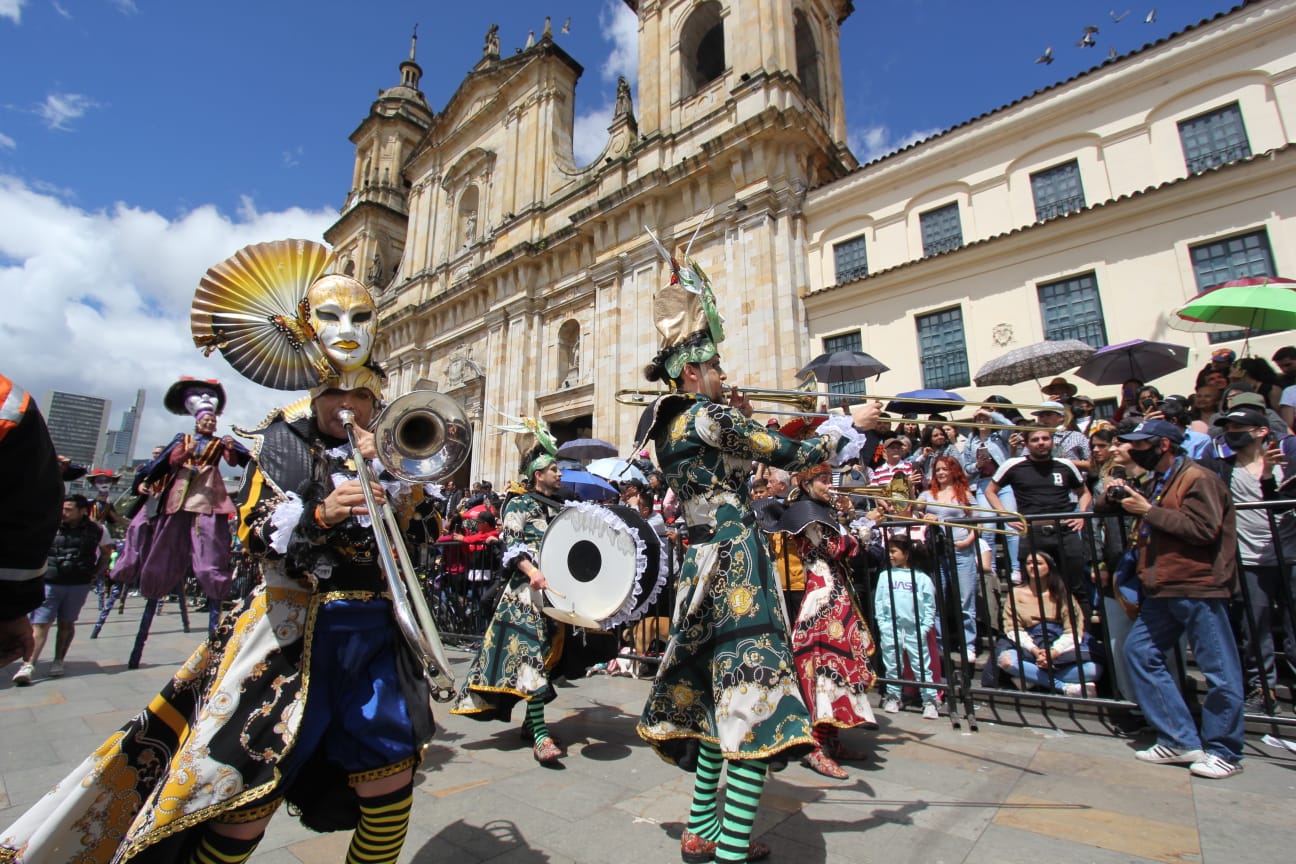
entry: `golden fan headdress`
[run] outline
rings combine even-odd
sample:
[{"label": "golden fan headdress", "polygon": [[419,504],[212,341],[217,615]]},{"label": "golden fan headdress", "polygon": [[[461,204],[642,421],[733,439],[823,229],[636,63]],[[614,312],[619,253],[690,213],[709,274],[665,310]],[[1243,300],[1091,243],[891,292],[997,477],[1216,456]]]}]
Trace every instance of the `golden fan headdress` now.
[{"label": "golden fan headdress", "polygon": [[332,255],[324,245],[307,240],[285,240],[247,246],[207,271],[195,294],[191,312],[191,331],[195,344],[207,355],[217,349],[238,372],[255,382],[274,389],[303,391],[338,379],[338,374],[321,348],[309,322],[308,289],[325,271]]}]

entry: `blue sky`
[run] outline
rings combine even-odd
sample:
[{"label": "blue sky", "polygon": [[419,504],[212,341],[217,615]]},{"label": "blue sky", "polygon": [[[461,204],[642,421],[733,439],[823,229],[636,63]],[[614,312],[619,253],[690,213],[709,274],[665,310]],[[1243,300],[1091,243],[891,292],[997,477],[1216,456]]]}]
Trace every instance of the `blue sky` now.
[{"label": "blue sky", "polygon": [[[186,317],[192,290],[204,270],[243,244],[288,236],[319,237],[345,196],[354,158],[348,135],[364,117],[378,89],[394,85],[416,22],[424,91],[435,110],[441,108],[478,58],[488,24],[500,23],[503,53],[511,53],[551,15],[558,43],[586,68],[577,89],[577,154],[601,150],[618,73],[636,81],[635,18],[620,0],[482,0],[467,7],[420,0],[0,0],[0,295],[10,312],[0,319],[0,368],[42,398],[52,387],[113,398],[113,425],[139,385],[149,389],[145,437],[166,440],[178,422],[160,410],[161,394],[177,374],[221,376],[232,392],[228,419],[249,424],[283,397],[240,382],[220,361],[203,360],[189,341]],[[861,161],[1014,100],[1106,60],[1110,47],[1124,53],[1235,5],[1221,0],[1177,0],[1157,6],[1155,23],[1144,23],[1151,6],[1101,0],[855,0],[856,11],[842,26],[843,73],[851,143]],[[1075,47],[1086,25],[1099,26],[1095,48]],[[1050,45],[1056,61],[1050,66],[1033,62]],[[571,33],[558,32],[570,16]]]}]

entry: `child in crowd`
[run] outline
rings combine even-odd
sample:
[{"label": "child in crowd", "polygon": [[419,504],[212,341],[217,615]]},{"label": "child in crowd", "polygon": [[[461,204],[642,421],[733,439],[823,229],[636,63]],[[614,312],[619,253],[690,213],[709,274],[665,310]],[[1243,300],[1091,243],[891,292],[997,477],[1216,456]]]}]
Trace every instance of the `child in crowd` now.
[{"label": "child in crowd", "polygon": [[[888,679],[901,679],[907,663],[921,685],[935,680],[931,667],[934,661],[936,602],[935,588],[929,575],[921,569],[913,539],[898,533],[889,538],[887,545],[891,566],[881,571],[875,597],[875,612],[879,634],[879,646]],[[901,685],[885,684],[883,690],[882,708],[887,713],[899,713]],[[922,687],[923,718],[934,719],[938,717],[937,690]]]}]

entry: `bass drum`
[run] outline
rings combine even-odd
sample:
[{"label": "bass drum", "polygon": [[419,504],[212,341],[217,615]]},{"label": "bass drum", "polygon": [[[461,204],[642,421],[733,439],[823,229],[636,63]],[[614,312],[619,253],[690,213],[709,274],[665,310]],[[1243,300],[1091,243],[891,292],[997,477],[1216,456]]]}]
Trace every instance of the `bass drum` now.
[{"label": "bass drum", "polygon": [[538,562],[548,584],[544,613],[555,619],[578,626],[608,631],[640,618],[655,601],[667,579],[668,558],[653,528],[633,509],[618,505],[609,507],[583,502],[571,502],[551,520],[542,540]]}]

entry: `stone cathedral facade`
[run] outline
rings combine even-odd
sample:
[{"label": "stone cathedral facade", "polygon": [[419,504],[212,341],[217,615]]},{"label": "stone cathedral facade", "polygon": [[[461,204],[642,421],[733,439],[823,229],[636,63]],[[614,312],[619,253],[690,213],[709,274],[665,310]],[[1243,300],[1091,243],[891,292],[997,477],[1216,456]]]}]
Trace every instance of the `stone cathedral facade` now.
[{"label": "stone cathedral facade", "polygon": [[587,166],[573,161],[574,91],[583,68],[547,32],[520,53],[502,57],[494,28],[487,32],[481,58],[444,107],[434,111],[418,88],[421,72],[412,50],[397,85],[382,92],[352,136],[357,153],[350,191],[339,219],[326,233],[344,271],[373,286],[384,325],[378,351],[394,394],[427,384],[462,401],[476,429],[471,476],[503,481],[516,475],[517,437],[491,430],[506,414],[544,417],[561,438],[596,436],[629,449],[640,409],[615,402],[616,390],[644,386],[641,370],[658,349],[650,301],[667,274],[644,230],[649,226],[669,249],[696,235],[691,254],[710,275],[732,335],[724,347],[726,366],[744,381],[765,386],[794,386],[794,374],[810,357],[800,296],[807,292],[805,199],[809,190],[858,167],[846,145],[838,28],[854,9],[850,0],[626,0],[639,19],[638,104],[622,85],[604,151]]}]

